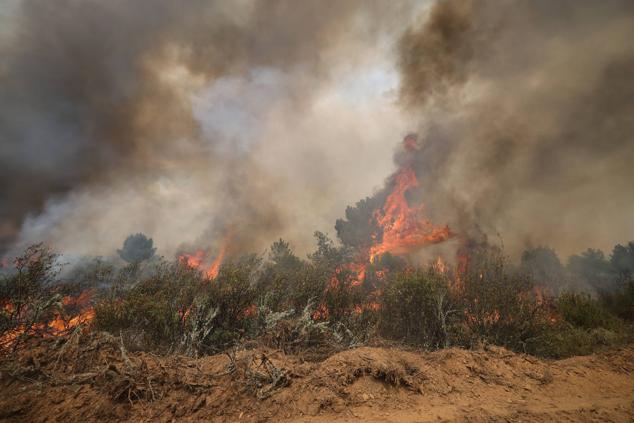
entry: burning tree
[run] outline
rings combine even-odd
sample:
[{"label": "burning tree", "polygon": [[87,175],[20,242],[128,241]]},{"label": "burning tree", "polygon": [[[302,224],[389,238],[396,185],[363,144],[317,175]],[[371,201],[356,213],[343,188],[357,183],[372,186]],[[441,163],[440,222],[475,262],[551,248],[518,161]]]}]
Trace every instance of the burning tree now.
[{"label": "burning tree", "polygon": [[378,297],[386,274],[403,267],[403,263],[394,258],[407,256],[418,251],[428,245],[442,243],[454,236],[447,225],[442,226],[434,225],[427,216],[423,200],[424,194],[415,166],[422,152],[416,135],[410,134],[404,138],[397,156],[398,169],[388,179],[384,188],[371,197],[359,201],[355,206],[346,208],[346,218],[337,220],[335,227],[339,238],[345,247],[349,248],[352,252],[350,261],[340,266],[338,272],[343,269],[356,272],[356,284],[364,284],[366,290],[373,291]]},{"label": "burning tree", "polygon": [[[423,152],[415,136],[406,136],[397,155],[397,169],[387,180],[382,190],[346,209],[346,217],[335,224],[340,244],[321,232],[315,232],[316,250],[303,259],[295,255],[289,243],[280,239],[272,244],[267,258],[240,251],[240,234],[223,227],[210,238],[210,246],[179,255],[172,263],[157,259],[140,271],[137,264],[154,256],[153,240],[140,233],[128,236],[118,254],[131,265],[84,277],[98,285],[96,290],[86,290],[65,295],[57,278],[57,256],[44,246],[34,246],[15,262],[17,271],[0,285],[2,313],[0,342],[10,343],[24,334],[57,335],[94,319],[92,327],[119,334],[126,343],[137,348],[196,355],[220,352],[243,342],[256,340],[291,353],[307,352],[321,358],[334,351],[367,342],[376,335],[398,342],[434,348],[456,345],[469,346],[484,340],[521,351],[538,351],[546,355],[566,355],[580,338],[592,347],[592,335],[585,331],[604,329],[606,318],[589,327],[585,322],[604,307],[591,297],[555,303],[533,284],[556,284],[565,272],[554,251],[546,248],[529,249],[522,258],[522,266],[516,267],[480,231],[472,230],[469,235],[453,232],[447,224],[434,224],[425,200],[424,179],[418,163]],[[589,275],[629,277],[629,249],[618,246],[610,262],[595,250],[571,259],[568,269]],[[455,260],[434,254],[421,261],[419,251],[456,237],[458,245],[446,243],[445,253],[453,249]],[[619,316],[631,316],[632,288],[612,301]],[[560,333],[565,333],[573,342],[561,348]]]}]

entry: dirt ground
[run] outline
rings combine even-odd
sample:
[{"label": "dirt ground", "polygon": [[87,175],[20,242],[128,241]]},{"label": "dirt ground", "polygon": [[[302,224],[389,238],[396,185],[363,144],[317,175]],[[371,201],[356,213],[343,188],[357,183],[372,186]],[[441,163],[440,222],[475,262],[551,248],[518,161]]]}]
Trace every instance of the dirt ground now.
[{"label": "dirt ground", "polygon": [[95,333],[64,338],[33,341],[24,351],[0,359],[0,420],[22,422],[139,421],[274,422],[482,422],[603,421],[634,422],[634,345],[589,356],[557,361],[546,361],[494,347],[468,351],[455,348],[428,353],[415,353],[397,349],[365,347],[341,352],[319,363],[306,362],[296,356],[286,356],[280,352],[258,348],[196,359],[179,356],[161,357],[146,353],[128,351],[118,338]]}]

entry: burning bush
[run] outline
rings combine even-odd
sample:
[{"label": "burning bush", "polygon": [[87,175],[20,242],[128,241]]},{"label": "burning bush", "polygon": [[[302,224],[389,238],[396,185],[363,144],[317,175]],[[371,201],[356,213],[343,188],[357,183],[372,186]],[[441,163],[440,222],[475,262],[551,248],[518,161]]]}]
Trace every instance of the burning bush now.
[{"label": "burning bush", "polygon": [[90,303],[92,291],[88,289],[80,294],[75,284],[60,283],[57,278],[61,268],[59,255],[43,244],[36,244],[27,248],[21,257],[14,258],[14,271],[0,279],[0,349],[5,349],[11,346],[17,347],[23,338],[38,334],[44,336],[57,334],[75,328],[80,325],[91,321],[94,316]]},{"label": "burning bush", "polygon": [[221,266],[218,276],[208,288],[206,295],[202,300],[207,306],[218,310],[217,318],[214,320],[215,328],[209,337],[205,347],[207,351],[220,351],[230,346],[239,339],[247,335],[255,315],[254,306],[256,302],[257,294],[255,289],[261,260],[253,255],[248,255],[237,260],[228,262]]},{"label": "burning bush", "polygon": [[631,309],[632,288],[598,300],[586,295],[571,292],[550,298],[547,291],[535,285],[530,272],[526,272],[527,261],[520,267],[512,266],[501,250],[480,242],[462,250],[454,267],[440,260],[418,265],[407,257],[385,253],[364,265],[354,247],[337,245],[324,234],[316,233],[317,249],[305,259],[298,258],[287,243],[281,240],[273,244],[267,257],[246,255],[225,259],[215,276],[182,260],[152,262],[145,265],[134,263],[119,268],[99,262],[70,273],[72,283],[58,278],[59,262],[57,255],[41,245],[31,247],[16,262],[16,271],[3,279],[0,288],[2,304],[2,341],[14,346],[16,338],[31,335],[52,336],[78,327],[94,318],[94,327],[120,336],[128,348],[168,353],[177,352],[193,356],[220,352],[239,344],[258,342],[310,360],[324,359],[330,353],[383,338],[425,348],[440,348],[450,345],[470,346],[484,341],[520,351],[555,357],[588,353],[599,347],[627,341],[628,326],[609,311],[618,309],[624,318]]},{"label": "burning bush", "polygon": [[515,350],[523,350],[527,341],[538,334],[549,324],[548,305],[544,299],[539,300],[533,289],[533,283],[528,275],[509,265],[501,250],[494,248],[485,248],[481,247],[473,251],[463,272],[459,277],[459,292],[458,299],[460,306],[464,331],[462,342],[469,345],[482,340],[498,345],[502,345]]}]

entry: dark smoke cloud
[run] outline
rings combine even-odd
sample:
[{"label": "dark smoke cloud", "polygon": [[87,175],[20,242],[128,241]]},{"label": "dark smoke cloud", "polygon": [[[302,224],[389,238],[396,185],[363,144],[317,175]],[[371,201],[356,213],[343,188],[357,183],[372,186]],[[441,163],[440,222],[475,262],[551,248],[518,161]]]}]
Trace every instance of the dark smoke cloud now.
[{"label": "dark smoke cloud", "polygon": [[[628,0],[586,1],[454,0],[437,2],[241,0],[230,1],[112,0],[11,0],[0,6],[0,253],[42,240],[79,254],[105,254],[118,248],[129,233],[144,232],[153,238],[161,255],[194,245],[216,248],[217,240],[232,231],[234,250],[257,251],[282,235],[301,248],[311,244],[313,229],[328,231],[350,201],[372,192],[394,169],[388,154],[394,143],[411,130],[418,130],[421,149],[414,159],[426,208],[434,224],[448,223],[456,232],[498,234],[513,251],[530,242],[549,244],[565,254],[590,246],[606,248],[633,238],[634,109],[634,3]],[[390,96],[389,60],[399,66],[401,114]],[[394,58],[387,51],[399,40]]]},{"label": "dark smoke cloud", "polygon": [[[0,182],[3,192],[0,207],[0,252],[8,248],[25,222],[46,210],[50,215],[71,213],[61,203],[97,193],[104,199],[103,208],[120,208],[122,204],[104,203],[112,194],[114,181],[127,180],[131,198],[144,196],[147,185],[177,168],[186,169],[219,189],[206,194],[225,200],[223,218],[235,217],[234,226],[248,221],[252,238],[282,229],[285,216],[265,194],[261,185],[248,186],[259,173],[251,158],[232,147],[228,153],[217,145],[237,143],[235,139],[221,139],[219,134],[205,134],[192,110],[191,93],[223,78],[249,78],[262,69],[272,68],[282,75],[289,110],[306,107],[337,64],[337,58],[362,56],[363,47],[377,40],[391,22],[399,21],[409,7],[354,0],[332,2],[276,0],[272,1],[214,1],[192,0],[175,2],[171,0],[135,1],[64,0],[52,2],[24,0],[16,2],[11,18],[11,31],[2,32],[0,79]],[[82,221],[78,225],[94,226],[94,222]],[[27,233],[35,223],[27,221]],[[120,195],[110,201],[119,202]],[[262,231],[249,225],[259,225]]]},{"label": "dark smoke cloud", "polygon": [[634,237],[634,190],[631,185],[634,178],[634,45],[634,3],[626,0],[592,1],[492,1],[442,0],[435,3],[420,22],[407,29],[399,44],[399,66],[402,78],[400,95],[403,105],[421,120],[420,130],[423,146],[417,169],[427,191],[426,198],[435,221],[449,221],[451,226],[465,232],[478,225],[491,234],[499,234],[513,252],[528,243],[548,243],[566,254],[590,246],[609,248],[617,241],[625,241]]}]

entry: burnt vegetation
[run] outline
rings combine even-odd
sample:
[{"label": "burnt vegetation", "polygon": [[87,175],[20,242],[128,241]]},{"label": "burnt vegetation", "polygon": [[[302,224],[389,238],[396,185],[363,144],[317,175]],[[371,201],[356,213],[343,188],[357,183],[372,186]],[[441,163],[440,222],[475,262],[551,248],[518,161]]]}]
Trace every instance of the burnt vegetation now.
[{"label": "burnt vegetation", "polygon": [[316,233],[317,248],[305,258],[298,257],[286,241],[276,241],[263,256],[245,255],[225,260],[214,278],[180,260],[155,259],[116,264],[101,259],[70,272],[60,272],[60,257],[43,245],[34,245],[14,261],[14,269],[4,271],[0,284],[0,326],[3,351],[11,351],[30,337],[48,337],[79,331],[106,331],[118,337],[127,349],[165,354],[176,353],[197,356],[220,353],[239,347],[263,345],[313,361],[323,359],[335,352],[362,345],[398,344],[404,347],[434,349],[455,346],[469,347],[491,343],[517,351],[548,357],[562,357],[590,353],[602,347],[630,342],[634,317],[634,243],[616,246],[609,258],[594,249],[571,257],[564,266],[553,250],[543,247],[526,249],[519,264],[513,264],[500,248],[482,245],[471,250],[467,260],[456,266],[413,265],[405,258],[386,254],[368,264],[363,280],[349,265],[355,252],[349,247],[339,245],[322,233]]}]

